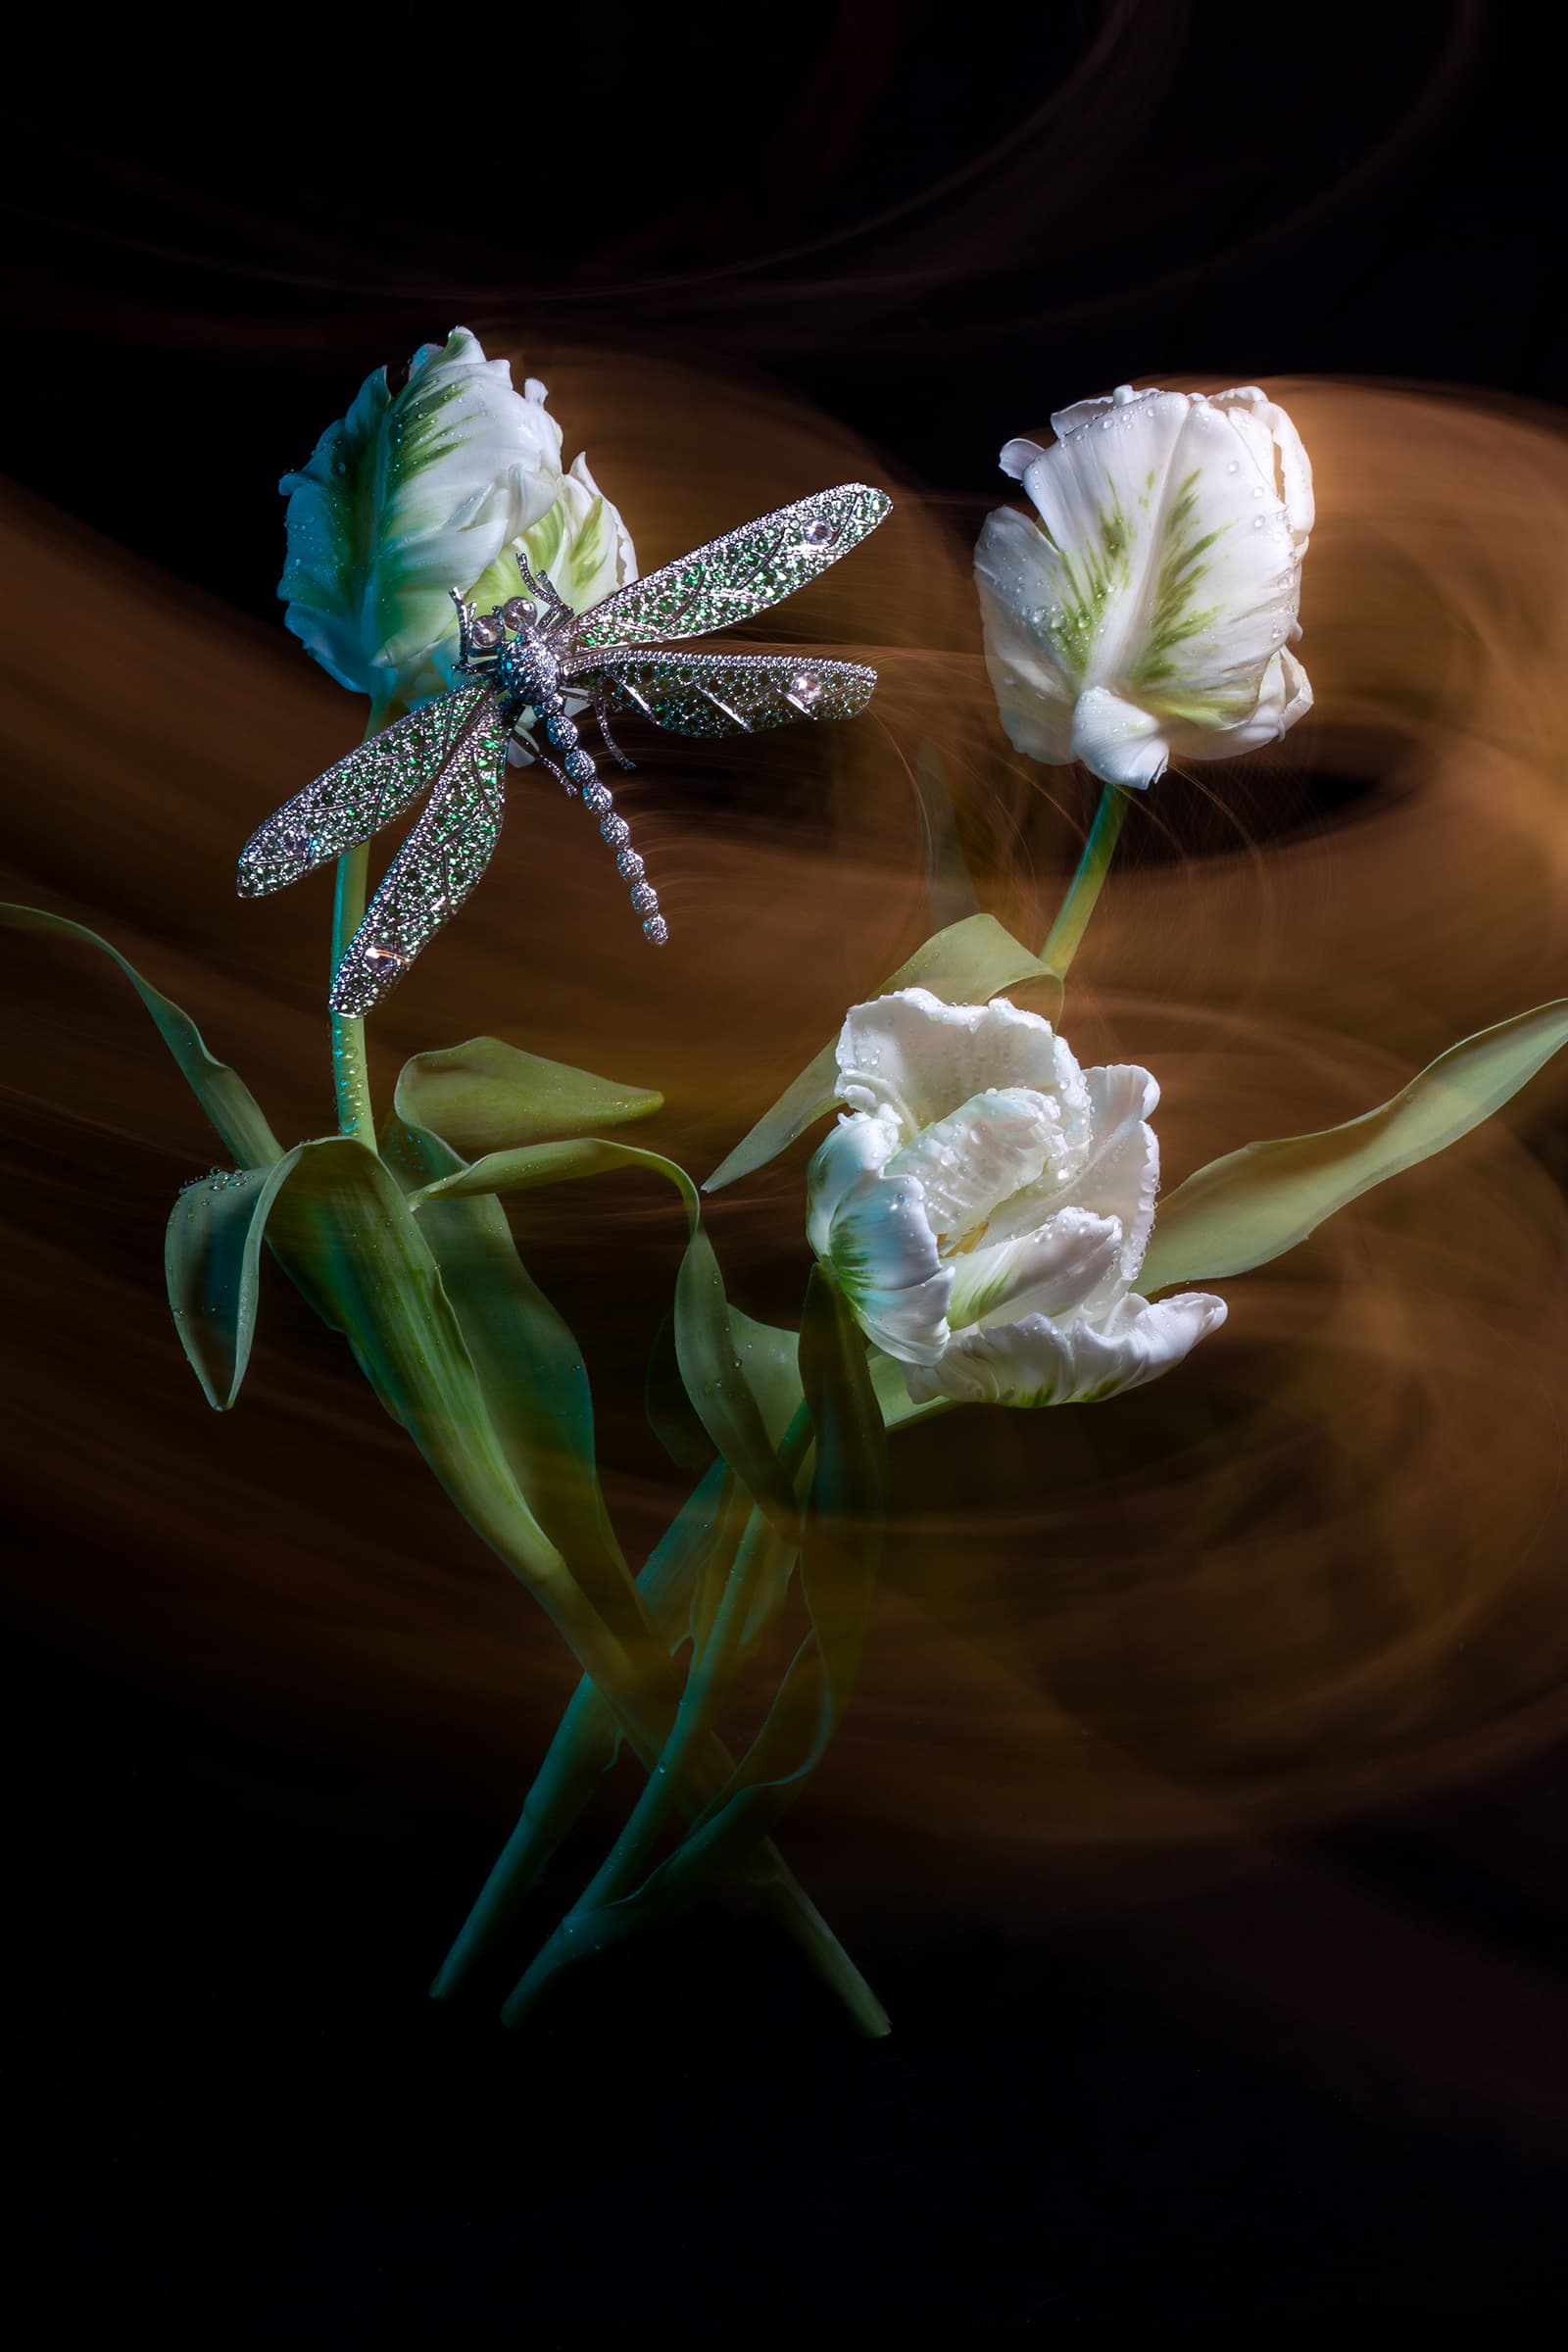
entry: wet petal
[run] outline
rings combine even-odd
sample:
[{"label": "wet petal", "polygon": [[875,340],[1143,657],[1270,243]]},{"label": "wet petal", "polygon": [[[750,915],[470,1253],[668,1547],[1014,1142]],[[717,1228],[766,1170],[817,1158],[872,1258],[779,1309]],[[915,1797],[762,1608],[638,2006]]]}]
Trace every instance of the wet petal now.
[{"label": "wet petal", "polygon": [[1058,1100],[1062,1107],[1062,1152],[1069,1155],[1088,1132],[1089,1100],[1076,1059],[1049,1023],[1002,999],[982,1005],[950,1005],[919,988],[899,991],[852,1008],[844,1024],[837,1047],[841,1098],[856,1110],[889,1112],[898,1122],[905,1142],[987,1089],[1024,1088]]},{"label": "wet petal", "polygon": [[1132,1295],[1120,1300],[1111,1315],[1099,1322],[1082,1315],[1063,1325],[1038,1314],[985,1330],[968,1329],[954,1340],[935,1364],[909,1368],[906,1377],[911,1398],[922,1403],[942,1395],[959,1400],[1028,1406],[1100,1401],[1156,1378],[1181,1361],[1201,1339],[1225,1321],[1225,1301],[1205,1294],[1184,1294],[1153,1303]]},{"label": "wet petal", "polygon": [[1078,1306],[1118,1264],[1122,1236],[1119,1221],[1068,1206],[1052,1215],[1039,1230],[998,1245],[983,1245],[954,1260],[954,1288],[947,1311],[955,1332],[973,1324],[1031,1315],[1060,1316]]},{"label": "wet petal", "polygon": [[1054,1099],[1024,1089],[991,1090],[975,1095],[957,1110],[928,1126],[887,1164],[888,1182],[909,1175],[920,1182],[928,1218],[942,1250],[949,1253],[1017,1192],[1038,1179],[1061,1134],[1062,1112]]},{"label": "wet petal", "polygon": [[474,335],[460,327],[441,345],[427,345],[415,355],[405,385],[394,396],[381,369],[368,379],[346,416],[327,428],[307,465],[280,485],[287,498],[287,556],[279,593],[287,602],[286,623],[339,682],[382,700],[410,701],[440,690],[442,680],[429,656],[456,625],[447,590],[475,582],[508,543],[549,512],[561,478],[561,431],[536,381],[516,392],[507,360],[488,360]]},{"label": "wet petal", "polygon": [[1158,1143],[1148,1121],[1158,1102],[1159,1090],[1152,1074],[1138,1065],[1103,1065],[1082,1073],[1090,1108],[1088,1148],[1070,1171],[1058,1178],[1049,1178],[1018,1194],[993,1219],[987,1240],[998,1243],[1037,1231],[1057,1208],[1068,1203],[1117,1221],[1121,1234],[1117,1272],[1123,1286],[1132,1283],[1142,1262],[1153,1219],[1159,1168]]},{"label": "wet petal", "polygon": [[[1057,587],[1059,567],[1037,521],[1012,508],[1002,508],[987,517],[976,548],[975,570],[983,622],[986,666],[1004,727],[1015,750],[1050,764],[1064,764],[1072,760],[1071,731],[1077,684],[1063,669],[1046,631],[1054,609],[1060,603]],[[1008,450],[1034,449],[1036,445],[1013,443]]]},{"label": "wet petal", "polygon": [[1057,442],[1030,457],[1034,444],[1010,443],[1004,455],[1038,511],[1041,527],[993,515],[982,532],[976,563],[990,671],[1008,738],[1034,758],[1079,758],[1106,781],[1141,788],[1156,778],[1173,749],[1207,758],[1229,757],[1283,730],[1307,705],[1291,685],[1277,693],[1269,673],[1298,628],[1300,564],[1312,518],[1310,466],[1289,416],[1254,386],[1205,398],[1122,386],[1111,400],[1080,403],[1056,416]]},{"label": "wet petal", "polygon": [[863,1176],[840,1200],[823,1250],[859,1323],[874,1343],[899,1360],[911,1364],[935,1363],[949,1341],[947,1308],[953,1282],[952,1271],[943,1265],[917,1179],[884,1174]]},{"label": "wet petal", "polygon": [[1162,776],[1171,753],[1162,719],[1100,686],[1082,693],[1073,710],[1070,739],[1072,755],[1103,781],[1131,789],[1143,789]]},{"label": "wet petal", "polygon": [[814,1252],[821,1257],[829,1252],[832,1221],[845,1199],[869,1175],[877,1175],[898,1148],[898,1130],[892,1119],[856,1114],[841,1119],[813,1155],[808,1174],[808,1238]]}]

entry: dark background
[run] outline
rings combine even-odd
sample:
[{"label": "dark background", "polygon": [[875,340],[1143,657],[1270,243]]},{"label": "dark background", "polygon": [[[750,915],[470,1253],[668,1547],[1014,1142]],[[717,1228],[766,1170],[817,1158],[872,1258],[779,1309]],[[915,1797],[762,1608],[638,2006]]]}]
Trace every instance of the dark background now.
[{"label": "dark background", "polygon": [[[204,1706],[187,1679],[129,1687],[111,1644],[24,1620],[7,1668],[25,1730],[12,1865],[22,2132],[16,2210],[33,2243],[24,2341],[393,2344],[1261,2336],[1370,2322],[1467,2336],[1568,2310],[1560,2248],[1563,2110],[1514,2095],[1562,1986],[1562,1890],[1535,1861],[1562,1835],[1560,1757],[1300,1840],[1244,1893],[1178,1891],[1134,1927],[1046,1919],[950,1889],[960,1860],[934,1845],[924,1901],[863,1893],[881,1861],[815,1823],[812,1868],[898,2022],[886,2046],[859,2048],[767,1938],[714,1914],[560,2000],[548,2032],[517,2047],[474,2010],[425,2005],[433,1939],[488,1862],[493,1824],[458,1840],[441,1801],[381,1803],[365,1754],[300,1755],[262,1700],[237,1719]],[[275,626],[279,466],[299,461],[364,372],[453,324],[534,318],[548,337],[681,356],[785,383],[841,417],[937,495],[994,495],[989,456],[1018,425],[1018,384],[1053,395],[1192,371],[1229,382],[1282,371],[1452,383],[1554,402],[1561,388],[1560,52],[1517,11],[1458,5],[1161,6],[958,11],[900,5],[744,11],[268,12],[173,33],[147,18],[127,44],[64,24],[49,72],[12,84],[8,470],[27,489],[173,574]],[[1291,2018],[1233,2013],[1236,1952],[1318,1946],[1351,2058],[1303,2058]],[[1466,2067],[1412,2062],[1411,2016]]]}]

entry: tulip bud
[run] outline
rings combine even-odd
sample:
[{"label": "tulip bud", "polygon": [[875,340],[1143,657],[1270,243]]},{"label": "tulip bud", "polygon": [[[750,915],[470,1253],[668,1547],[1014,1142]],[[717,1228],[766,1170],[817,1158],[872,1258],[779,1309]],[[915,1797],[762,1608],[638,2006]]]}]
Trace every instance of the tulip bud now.
[{"label": "tulip bud", "polygon": [[1300,568],[1313,519],[1310,463],[1287,413],[1254,386],[1206,397],[1119,386],[1112,398],[1086,401],[1053,417],[1054,445],[1009,441],[1000,461],[1031,499],[1040,520],[1006,508],[990,515],[975,554],[988,666],[1004,727],[1015,749],[1052,764],[1079,760],[1104,782],[1141,789],[1159,777],[1174,755],[1206,760],[1232,757],[1281,737],[1312,704],[1307,676],[1288,647],[1298,639]]},{"label": "tulip bud", "polygon": [[457,327],[443,346],[427,345],[415,355],[405,385],[394,396],[382,368],[367,379],[347,416],[326,428],[306,466],[279,485],[287,499],[287,556],[278,594],[287,601],[286,624],[338,682],[382,704],[410,704],[443,690],[434,651],[455,632],[450,589],[469,589],[508,547],[550,514],[561,486],[561,428],[545,408],[545,386],[530,378],[521,394],[514,389],[507,360],[487,360],[475,336]]}]

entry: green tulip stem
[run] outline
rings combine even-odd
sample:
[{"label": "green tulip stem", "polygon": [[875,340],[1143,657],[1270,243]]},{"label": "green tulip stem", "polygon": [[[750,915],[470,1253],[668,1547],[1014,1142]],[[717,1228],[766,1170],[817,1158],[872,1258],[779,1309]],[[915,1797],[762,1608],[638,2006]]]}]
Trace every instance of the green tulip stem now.
[{"label": "green tulip stem", "polygon": [[579,1684],[558,1727],[544,1762],[529,1788],[522,1810],[430,1986],[431,1998],[452,1998],[487,1960],[515,1920],[570,1827],[580,1816],[619,1746],[617,1728],[596,1685],[586,1676]]},{"label": "green tulip stem", "polygon": [[[372,1151],[377,1150],[363,1019],[334,1013],[329,1014],[334,1087],[340,1135],[354,1137]],[[368,843],[359,843],[337,859],[331,938],[331,975],[335,974],[344,952],[364,918],[368,896]],[[402,704],[393,701],[372,707],[363,740],[368,741],[405,713]]]},{"label": "green tulip stem", "polygon": [[671,1730],[629,1819],[598,1873],[532,1963],[502,2011],[508,2026],[519,2024],[551,1982],[593,1939],[590,1919],[631,1891],[646,1872],[683,1782],[689,1780],[696,1743],[709,1733],[711,1716],[737,1660],[757,1582],[771,1566],[778,1541],[762,1514],[754,1510],[735,1555],[709,1636],[693,1662]]},{"label": "green tulip stem", "polygon": [[[711,1724],[742,1653],[759,1597],[778,1565],[779,1541],[762,1512],[753,1511],[734,1556],[710,1628],[691,1666],[676,1717],[637,1805],[600,1871],[532,1963],[502,2011],[508,2026],[519,2025],[554,1979],[585,1949],[594,1949],[594,1918],[629,1894],[646,1873],[679,1793],[690,1786],[697,1759],[715,1743]],[[789,1904],[778,1901],[781,1864],[770,1844],[751,1855],[736,1876],[767,1900],[767,1904],[868,2034],[878,2037],[889,2031],[886,2015],[868,1984],[802,1891],[791,1884]],[[810,1444],[810,1423],[803,1405],[780,1447],[782,1467],[793,1478]]]},{"label": "green tulip stem", "polygon": [[1041,953],[1041,960],[1059,976],[1066,974],[1093,912],[1110,865],[1130,801],[1126,790],[1108,783],[1103,786],[1097,811],[1074,876]]},{"label": "green tulip stem", "polygon": [[[340,1133],[375,1150],[375,1136],[363,1019],[332,1012],[329,1016],[334,1086]],[[333,913],[330,971],[335,974],[343,952],[364,918],[368,892],[368,844],[361,843],[348,850],[337,861]]]},{"label": "green tulip stem", "polygon": [[[662,1824],[665,1796],[695,1818],[731,1780],[734,1764],[704,1710],[682,1719],[685,1697],[678,1697],[675,1669],[645,1621],[646,1639],[634,1637],[632,1646],[610,1626],[531,1521],[506,1532],[485,1513],[465,1502],[466,1514],[540,1601],[604,1699],[658,1789]],[[887,2019],[869,1986],[789,1870],[770,1839],[749,1856],[734,1875],[775,1925],[790,1936],[868,2034],[886,2034]],[[678,1755],[670,1754],[678,1732]]]}]

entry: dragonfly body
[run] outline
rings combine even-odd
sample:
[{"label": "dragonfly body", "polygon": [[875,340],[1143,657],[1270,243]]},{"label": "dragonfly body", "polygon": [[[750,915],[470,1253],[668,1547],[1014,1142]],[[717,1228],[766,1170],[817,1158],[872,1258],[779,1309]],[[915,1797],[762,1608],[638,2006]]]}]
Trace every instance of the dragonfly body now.
[{"label": "dragonfly body", "polygon": [[378,1003],[479,881],[500,834],[507,761],[524,750],[597,815],[651,944],[664,945],[669,931],[629,831],[581,738],[578,720],[591,715],[608,755],[629,769],[608,727],[612,710],[636,710],[663,729],[685,735],[749,732],[801,719],[851,716],[869,700],[876,673],[863,665],[798,656],[670,650],[671,641],[708,633],[768,608],[819,573],[878,524],[892,504],[883,492],[851,483],[776,511],[626,586],[582,615],[570,612],[547,577],[516,556],[524,593],[480,615],[454,590],[459,625],[458,678],[453,692],[419,708],[326,770],[259,828],[240,857],[239,889],[256,896],[284,886],[373,834],[427,792],[425,809],[389,869],[334,975],[330,1004],[339,1014],[362,1015]]}]

